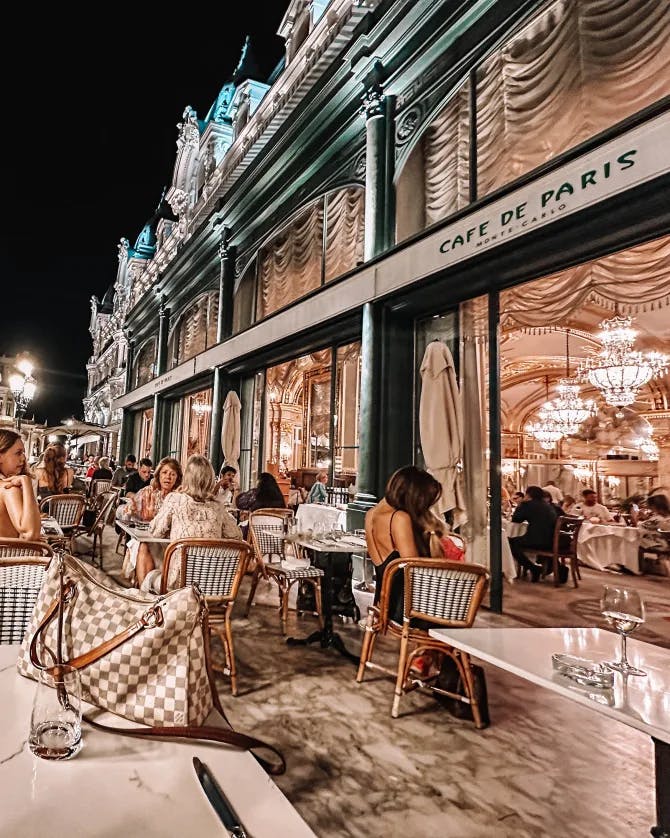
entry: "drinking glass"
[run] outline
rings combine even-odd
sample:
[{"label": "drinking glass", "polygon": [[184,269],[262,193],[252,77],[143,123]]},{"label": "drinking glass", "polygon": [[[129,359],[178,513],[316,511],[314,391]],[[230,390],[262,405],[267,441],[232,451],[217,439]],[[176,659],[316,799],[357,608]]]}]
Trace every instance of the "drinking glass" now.
[{"label": "drinking glass", "polygon": [[81,750],[81,688],[79,671],[69,665],[57,665],[48,671],[41,672],[37,686],[32,709],[29,742],[30,749],[36,756],[49,760],[62,760],[71,758]]},{"label": "drinking glass", "polygon": [[601,611],[607,622],[613,625],[622,638],[621,657],[619,661],[605,662],[608,667],[625,675],[645,676],[647,673],[629,664],[627,657],[626,644],[627,636],[633,633],[645,620],[645,613],[644,604],[638,592],[629,588],[613,586],[605,586],[601,600]]}]

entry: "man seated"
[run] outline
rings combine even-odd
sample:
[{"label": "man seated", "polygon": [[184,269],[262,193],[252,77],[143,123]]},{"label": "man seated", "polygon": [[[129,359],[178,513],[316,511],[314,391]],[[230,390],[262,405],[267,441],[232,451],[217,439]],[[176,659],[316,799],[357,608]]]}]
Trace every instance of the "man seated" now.
[{"label": "man seated", "polygon": [[114,473],[112,479],[112,487],[117,487],[121,488],[125,487],[126,482],[128,478],[136,469],[136,458],[134,454],[128,454],[125,459],[124,465],[117,468]]},{"label": "man seated", "polygon": [[598,518],[601,523],[608,523],[613,521],[613,517],[609,511],[604,505],[597,502],[597,495],[594,489],[586,489],[582,491],[582,501],[574,506],[574,514],[582,516],[587,519]]},{"label": "man seated", "polygon": [[142,489],[150,484],[151,480],[153,464],[150,458],[142,458],[139,462],[138,469],[131,472],[126,481],[125,488],[125,497],[131,497]]},{"label": "man seated", "polygon": [[522,568],[530,570],[533,582],[538,582],[542,571],[542,566],[530,560],[524,551],[541,550],[552,550],[555,525],[558,516],[551,505],[545,501],[543,489],[538,486],[529,486],[526,491],[524,500],[516,508],[512,516],[512,521],[518,523],[526,521],[528,525],[526,533],[522,536],[510,538],[509,541],[512,554]]},{"label": "man seated", "polygon": [[229,465],[223,465],[220,471],[219,479],[216,485],[216,490],[221,501],[227,506],[232,506],[234,501],[236,488],[236,481],[237,470],[233,467]]}]

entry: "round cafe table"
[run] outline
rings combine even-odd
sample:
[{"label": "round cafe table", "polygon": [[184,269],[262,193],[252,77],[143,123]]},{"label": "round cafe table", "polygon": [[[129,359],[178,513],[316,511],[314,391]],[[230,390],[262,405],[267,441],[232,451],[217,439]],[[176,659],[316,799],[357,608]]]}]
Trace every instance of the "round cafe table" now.
[{"label": "round cafe table", "polygon": [[636,574],[640,574],[639,555],[640,533],[636,527],[630,527],[613,524],[595,524],[585,520],[581,526],[577,540],[577,556],[582,563],[588,566],[601,571],[612,565],[621,565]]}]

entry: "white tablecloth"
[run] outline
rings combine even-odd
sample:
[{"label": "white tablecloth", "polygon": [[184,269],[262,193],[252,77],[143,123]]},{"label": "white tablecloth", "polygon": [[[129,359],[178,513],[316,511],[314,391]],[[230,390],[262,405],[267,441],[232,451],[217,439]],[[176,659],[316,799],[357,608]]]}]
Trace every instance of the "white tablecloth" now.
[{"label": "white tablecloth", "polygon": [[594,524],[584,520],[578,535],[577,554],[580,561],[589,566],[599,570],[603,570],[610,565],[622,565],[634,573],[639,573],[639,566],[638,551],[640,540],[640,534],[638,528],[604,524]]},{"label": "white tablecloth", "polygon": [[508,538],[524,536],[528,528],[528,521],[516,522],[507,519],[503,519],[503,530]]},{"label": "white tablecloth", "polygon": [[335,527],[341,527],[346,530],[346,509],[340,509],[336,507],[320,504],[302,504],[297,507],[296,518],[298,526],[301,531],[314,530],[315,525],[320,525],[325,532],[331,530]]}]

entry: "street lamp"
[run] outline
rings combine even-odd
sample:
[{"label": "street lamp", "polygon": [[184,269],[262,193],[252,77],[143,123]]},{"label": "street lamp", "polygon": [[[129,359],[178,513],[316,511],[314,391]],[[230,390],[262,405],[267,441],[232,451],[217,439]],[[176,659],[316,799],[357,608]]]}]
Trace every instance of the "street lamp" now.
[{"label": "street lamp", "polygon": [[33,399],[36,393],[37,387],[35,380],[32,376],[33,369],[33,365],[28,359],[23,358],[16,365],[19,372],[12,374],[9,379],[9,386],[13,394],[15,403],[14,415],[17,425],[17,430],[21,432],[21,422],[25,414],[30,403]]}]

